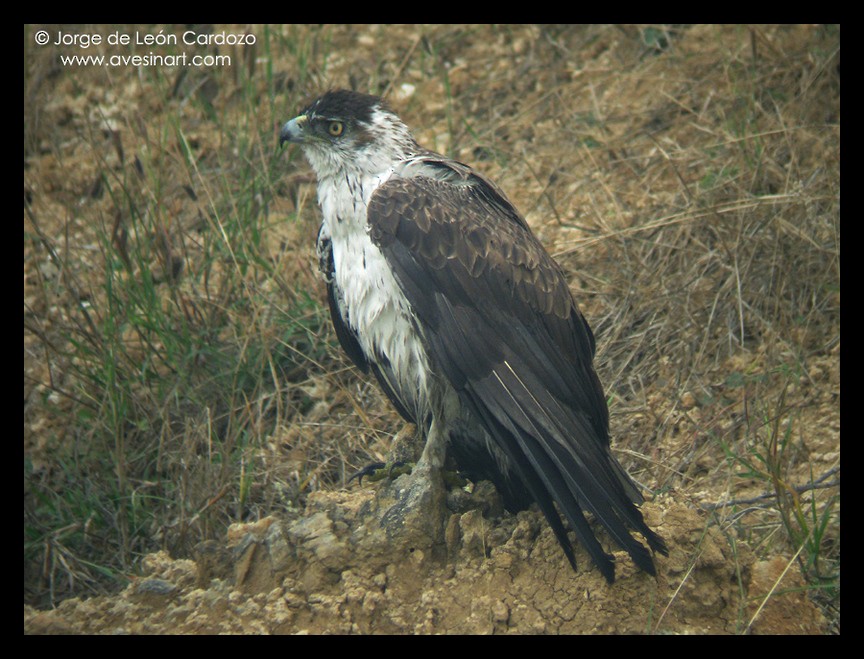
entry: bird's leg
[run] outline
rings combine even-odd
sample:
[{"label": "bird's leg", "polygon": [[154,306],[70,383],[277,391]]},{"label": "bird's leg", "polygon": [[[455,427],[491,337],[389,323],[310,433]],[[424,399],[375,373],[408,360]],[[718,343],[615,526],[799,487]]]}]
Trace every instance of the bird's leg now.
[{"label": "bird's leg", "polygon": [[431,469],[436,469],[440,470],[444,465],[445,461],[448,441],[446,433],[439,430],[440,425],[437,418],[433,418],[433,420],[428,431],[426,441],[418,466],[426,464]]},{"label": "bird's leg", "polygon": [[[386,462],[373,462],[361,468],[348,479],[348,483],[356,479],[361,486],[364,478],[371,482],[376,482],[386,479],[394,480],[404,474],[409,474],[416,469],[418,465],[429,465],[432,471],[439,471],[448,488],[467,486],[469,478],[457,471],[442,470],[446,459],[448,441],[446,435],[437,431],[434,421],[426,435],[426,440],[420,459],[417,463],[409,460],[393,459]],[[415,427],[410,424],[397,434],[393,445],[400,444],[403,434],[407,430],[414,433]],[[407,451],[396,451],[403,454]]]},{"label": "bird's leg", "polygon": [[[440,470],[445,463],[447,448],[447,439],[445,435],[437,430],[439,425],[434,420],[426,434],[426,439],[420,459],[416,463],[408,459],[392,459],[385,462],[373,462],[360,469],[349,478],[348,484],[356,478],[361,485],[364,478],[372,482],[376,482],[387,478],[394,480],[404,474],[408,474],[419,467],[425,471],[427,467],[431,470]],[[405,428],[396,435],[394,446],[402,445],[402,439]],[[405,446],[393,450],[397,455],[406,453]],[[404,427],[414,433],[415,426],[409,425]],[[454,479],[445,477],[445,480],[459,482]]]},{"label": "bird's leg", "polygon": [[417,451],[417,441],[415,437],[419,432],[418,427],[410,423],[404,425],[396,434],[392,442],[391,449],[387,462],[373,462],[363,467],[351,476],[348,481],[349,485],[355,478],[361,486],[364,477],[373,483],[385,479],[395,479],[403,474],[410,473],[414,467],[414,461]]},{"label": "bird's leg", "polygon": [[394,499],[381,516],[381,526],[390,534],[409,535],[414,546],[443,547],[446,513],[446,493],[442,472],[447,441],[445,436],[439,430],[439,425],[433,421],[430,427],[422,455],[412,470],[396,479],[379,494],[387,499]]}]

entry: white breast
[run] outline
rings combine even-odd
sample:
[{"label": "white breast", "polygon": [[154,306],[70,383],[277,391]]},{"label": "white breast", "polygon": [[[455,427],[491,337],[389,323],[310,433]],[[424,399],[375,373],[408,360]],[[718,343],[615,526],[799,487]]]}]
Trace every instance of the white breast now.
[{"label": "white breast", "polygon": [[428,387],[428,361],[414,325],[410,307],[381,251],[371,242],[366,221],[366,208],[373,191],[390,177],[389,171],[381,175],[364,179],[353,189],[348,187],[344,179],[319,181],[319,203],[323,212],[324,233],[330,237],[335,268],[334,282],[341,295],[349,325],[355,330],[367,360],[380,365],[405,405],[416,414],[415,419],[424,419],[430,411]]}]

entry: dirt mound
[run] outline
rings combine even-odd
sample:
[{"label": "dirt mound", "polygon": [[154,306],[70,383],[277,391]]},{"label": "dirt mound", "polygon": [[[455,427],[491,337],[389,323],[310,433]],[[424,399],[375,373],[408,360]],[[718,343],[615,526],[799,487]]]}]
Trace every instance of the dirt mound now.
[{"label": "dirt mound", "polygon": [[273,517],[231,528],[227,545],[211,542],[198,548],[195,560],[172,560],[164,551],[145,558],[143,574],[118,596],[66,600],[50,613],[25,608],[26,633],[381,633],[386,634],[601,633],[822,633],[827,623],[812,603],[795,591],[767,599],[770,591],[786,591],[797,585],[781,576],[785,561],[755,564],[751,551],[724,538],[718,527],[706,528],[706,518],[668,495],[643,507],[648,522],[668,540],[671,556],[659,558],[656,579],[637,570],[622,551],[616,554],[617,580],[609,586],[581,549],[577,549],[579,571],[574,573],[541,515],[533,510],[489,520],[479,507],[448,515],[443,533],[437,540],[422,530],[401,528],[395,533],[380,522],[394,504],[401,486],[400,480],[378,491],[360,490],[312,494],[305,512],[293,519]]}]

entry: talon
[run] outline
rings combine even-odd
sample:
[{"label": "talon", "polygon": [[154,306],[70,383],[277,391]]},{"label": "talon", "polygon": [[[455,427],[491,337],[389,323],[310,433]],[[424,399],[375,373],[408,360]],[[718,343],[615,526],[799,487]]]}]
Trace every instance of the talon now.
[{"label": "talon", "polygon": [[358,484],[362,485],[362,480],[365,476],[370,482],[376,482],[387,478],[394,479],[404,474],[412,473],[413,463],[401,461],[395,461],[391,463],[374,462],[364,467],[349,478],[348,483],[355,479],[358,479]]},{"label": "talon", "polygon": [[445,484],[449,488],[463,488],[468,484],[471,479],[464,473],[457,471],[450,471],[444,470],[442,474]]},{"label": "talon", "polygon": [[370,481],[374,482],[382,479],[387,474],[383,472],[387,464],[380,462],[375,462],[364,467],[358,471],[349,478],[348,484],[356,478],[358,479],[358,485],[362,485],[362,481],[363,477],[368,477]]},{"label": "talon", "polygon": [[404,474],[409,474],[413,471],[414,464],[410,462],[396,461],[390,464],[389,475],[392,480]]}]

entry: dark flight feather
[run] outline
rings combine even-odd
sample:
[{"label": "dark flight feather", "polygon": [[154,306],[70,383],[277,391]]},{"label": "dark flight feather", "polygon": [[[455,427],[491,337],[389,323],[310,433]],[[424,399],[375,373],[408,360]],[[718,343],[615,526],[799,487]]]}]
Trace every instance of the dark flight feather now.
[{"label": "dark flight feather", "polygon": [[599,381],[593,369],[594,338],[572,298],[563,273],[528,228],[523,218],[491,183],[460,166],[441,175],[446,162],[434,162],[434,177],[421,174],[409,178],[393,177],[371,196],[367,218],[373,242],[381,249],[414,312],[433,367],[455,387],[462,402],[482,421],[498,449],[508,457],[511,474],[502,474],[492,456],[472,437],[452,438],[451,448],[461,469],[474,470],[496,483],[509,504],[520,508],[536,500],[572,564],[573,554],[554,501],[609,582],[614,579],[614,566],[589,527],[582,510],[590,511],[643,571],[656,573],[648,550],[629,533],[636,529],[656,552],[667,553],[662,539],[648,528],[634,504],[643,501],[636,487],[610,454],[608,431],[608,410]]}]

